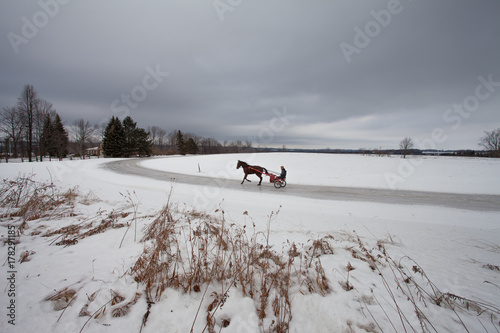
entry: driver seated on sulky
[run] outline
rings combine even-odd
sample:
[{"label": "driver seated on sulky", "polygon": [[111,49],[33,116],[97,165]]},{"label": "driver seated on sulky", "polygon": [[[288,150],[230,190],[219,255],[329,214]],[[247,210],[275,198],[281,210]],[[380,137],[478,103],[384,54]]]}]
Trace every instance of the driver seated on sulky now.
[{"label": "driver seated on sulky", "polygon": [[286,178],[287,172],[285,168],[283,167],[285,166],[281,166],[281,173],[279,177],[278,178],[285,180]]}]

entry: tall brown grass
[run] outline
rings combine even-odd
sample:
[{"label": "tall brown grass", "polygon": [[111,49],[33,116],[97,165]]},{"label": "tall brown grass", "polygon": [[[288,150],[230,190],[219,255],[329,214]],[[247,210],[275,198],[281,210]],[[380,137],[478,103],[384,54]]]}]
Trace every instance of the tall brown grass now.
[{"label": "tall brown grass", "polygon": [[[292,318],[290,290],[292,286],[306,286],[300,290],[303,294],[317,292],[324,295],[331,291],[318,254],[332,251],[327,238],[314,243],[310,250],[307,260],[295,260],[300,254],[293,242],[287,250],[280,252],[274,251],[269,244],[269,227],[266,233],[255,232],[248,234],[246,228],[227,222],[223,210],[219,210],[218,217],[201,215],[195,211],[180,212],[167,204],[147,228],[142,241],[149,244],[131,269],[136,281],[145,285],[148,299],[157,302],[167,288],[173,288],[187,293],[204,291],[202,302],[210,285],[216,291],[209,296],[213,299],[207,309],[206,328],[207,332],[213,332],[215,328],[214,316],[230,295],[231,288],[237,288],[244,296],[254,299],[259,319],[263,323],[264,318],[271,316],[274,322],[273,329],[277,332],[287,332]],[[266,243],[260,243],[258,239],[263,239]]]},{"label": "tall brown grass", "polygon": [[[31,223],[65,218],[76,222],[63,227],[47,231],[41,236],[52,237],[50,245],[77,245],[79,240],[117,228],[134,225],[134,239],[139,221],[152,221],[145,228],[138,231],[144,235],[140,240],[144,245],[143,251],[127,272],[144,288],[145,294],[138,292],[127,299],[109,288],[109,301],[91,308],[98,310],[92,313],[88,311],[90,303],[96,302],[93,293],[78,314],[89,317],[82,329],[93,319],[105,317],[109,305],[112,318],[126,316],[142,296],[146,298],[147,310],[143,317],[141,328],[146,325],[152,308],[169,287],[184,293],[197,293],[201,299],[191,327],[203,326],[202,331],[217,332],[231,324],[231,318],[218,318],[217,314],[235,291],[253,300],[261,332],[289,332],[294,311],[292,307],[294,295],[318,294],[326,297],[337,291],[331,283],[332,274],[324,268],[323,261],[341,251],[346,251],[352,257],[344,267],[339,267],[338,272],[346,272],[340,284],[345,292],[356,294],[362,311],[371,322],[357,324],[358,328],[368,332],[383,332],[391,329],[395,332],[438,332],[432,315],[433,309],[442,309],[449,320],[459,324],[465,332],[469,332],[465,318],[476,317],[487,332],[484,322],[488,320],[498,333],[500,310],[497,306],[440,290],[429,278],[422,267],[410,257],[393,258],[386,249],[395,242],[394,238],[378,241],[371,247],[355,232],[342,232],[313,239],[301,245],[288,241],[277,251],[270,242],[272,220],[278,216],[281,208],[269,215],[266,230],[257,232],[254,224],[252,229],[228,221],[222,207],[213,214],[180,207],[168,199],[166,205],[154,215],[139,218],[138,211],[140,201],[134,193],[127,192],[125,199],[129,205],[108,212],[100,211],[94,216],[79,217],[78,204],[88,204],[99,199],[89,194],[82,196],[76,187],[62,192],[55,185],[35,182],[31,177],[20,177],[14,180],[4,180],[0,186],[0,222],[17,221],[21,233]],[[55,311],[64,311],[75,303],[80,288],[69,286],[45,298],[46,302],[51,302]],[[382,287],[368,295],[360,293],[362,281],[357,276],[359,265],[367,265],[375,276],[370,281],[380,281]],[[20,263],[29,262],[36,252],[27,250],[20,254]],[[498,272],[498,265],[487,264],[482,267],[489,272]],[[354,323],[350,320],[346,325],[352,331]],[[496,283],[484,281],[500,289]]]}]

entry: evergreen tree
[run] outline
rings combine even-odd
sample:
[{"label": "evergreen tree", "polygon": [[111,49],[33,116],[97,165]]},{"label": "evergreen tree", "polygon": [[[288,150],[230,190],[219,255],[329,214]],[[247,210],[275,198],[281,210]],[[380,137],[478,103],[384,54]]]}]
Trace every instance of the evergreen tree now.
[{"label": "evergreen tree", "polygon": [[60,116],[56,113],[55,121],[52,126],[52,135],[54,148],[55,156],[57,156],[60,161],[67,155],[68,151],[68,143],[69,141],[68,134],[63,125]]},{"label": "evergreen tree", "polygon": [[53,156],[54,150],[53,152],[52,141],[52,124],[51,115],[47,114],[44,121],[41,138],[41,154],[42,156],[48,154],[50,155],[48,156]]},{"label": "evergreen tree", "polygon": [[178,153],[182,155],[186,155],[186,143],[180,130],[177,133],[176,137],[176,141],[177,149]]},{"label": "evergreen tree", "polygon": [[127,116],[123,121],[123,127],[124,133],[125,145],[123,148],[123,156],[128,157],[132,155],[137,152],[137,149],[138,143],[136,139],[136,135],[135,131],[137,130],[136,126],[136,122],[134,122],[130,116]]},{"label": "evergreen tree", "polygon": [[198,146],[194,140],[193,138],[189,138],[189,139],[186,143],[186,153],[189,154],[197,154],[198,152]]},{"label": "evergreen tree", "polygon": [[137,128],[137,124],[129,115],[121,122],[118,118],[113,116],[105,130],[103,141],[103,151],[106,156],[117,157],[128,157],[134,155],[148,156],[152,154],[152,143],[149,137],[149,132],[147,132],[141,128]]},{"label": "evergreen tree", "polygon": [[106,128],[104,133],[103,142],[103,151],[106,156],[113,157],[119,157],[123,156],[124,152],[124,148],[126,144],[125,139],[125,134],[123,126],[121,122],[118,117],[113,116]]},{"label": "evergreen tree", "polygon": [[153,144],[149,137],[150,133],[145,131],[143,128],[139,128],[134,131],[134,139],[136,143],[137,153],[138,155],[143,156],[149,156],[152,154],[152,150]]},{"label": "evergreen tree", "polygon": [[67,155],[68,151],[68,145],[69,141],[68,134],[63,125],[60,117],[56,112],[53,120],[50,114],[46,115],[40,139],[41,141],[40,148],[41,146],[41,154],[43,155],[47,154],[51,157],[56,157],[61,160]]}]

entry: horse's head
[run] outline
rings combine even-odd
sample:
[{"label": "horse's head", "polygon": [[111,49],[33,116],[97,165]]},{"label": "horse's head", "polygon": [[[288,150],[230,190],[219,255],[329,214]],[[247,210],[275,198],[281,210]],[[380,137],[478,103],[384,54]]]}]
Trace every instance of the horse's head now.
[{"label": "horse's head", "polygon": [[239,160],[238,159],[237,168],[238,170],[241,167],[245,168],[249,166],[248,165],[246,162]]}]

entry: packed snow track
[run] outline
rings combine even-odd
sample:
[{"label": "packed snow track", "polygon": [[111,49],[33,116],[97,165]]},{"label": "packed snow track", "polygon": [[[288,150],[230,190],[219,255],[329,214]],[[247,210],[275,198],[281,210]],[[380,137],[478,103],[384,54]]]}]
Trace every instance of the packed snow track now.
[{"label": "packed snow track", "polygon": [[500,211],[500,195],[446,193],[366,188],[305,185],[288,184],[285,188],[275,189],[273,185],[265,184],[267,179],[263,180],[262,186],[256,186],[256,182],[246,183],[242,186],[238,180],[226,180],[161,171],[147,168],[139,165],[142,159],[128,159],[126,160],[112,161],[104,164],[104,168],[120,174],[133,175],[154,179],[200,186],[209,186],[260,193],[264,192],[281,196],[286,195],[325,200],[373,202],[389,204],[412,205],[437,206],[468,210],[485,211]]}]

